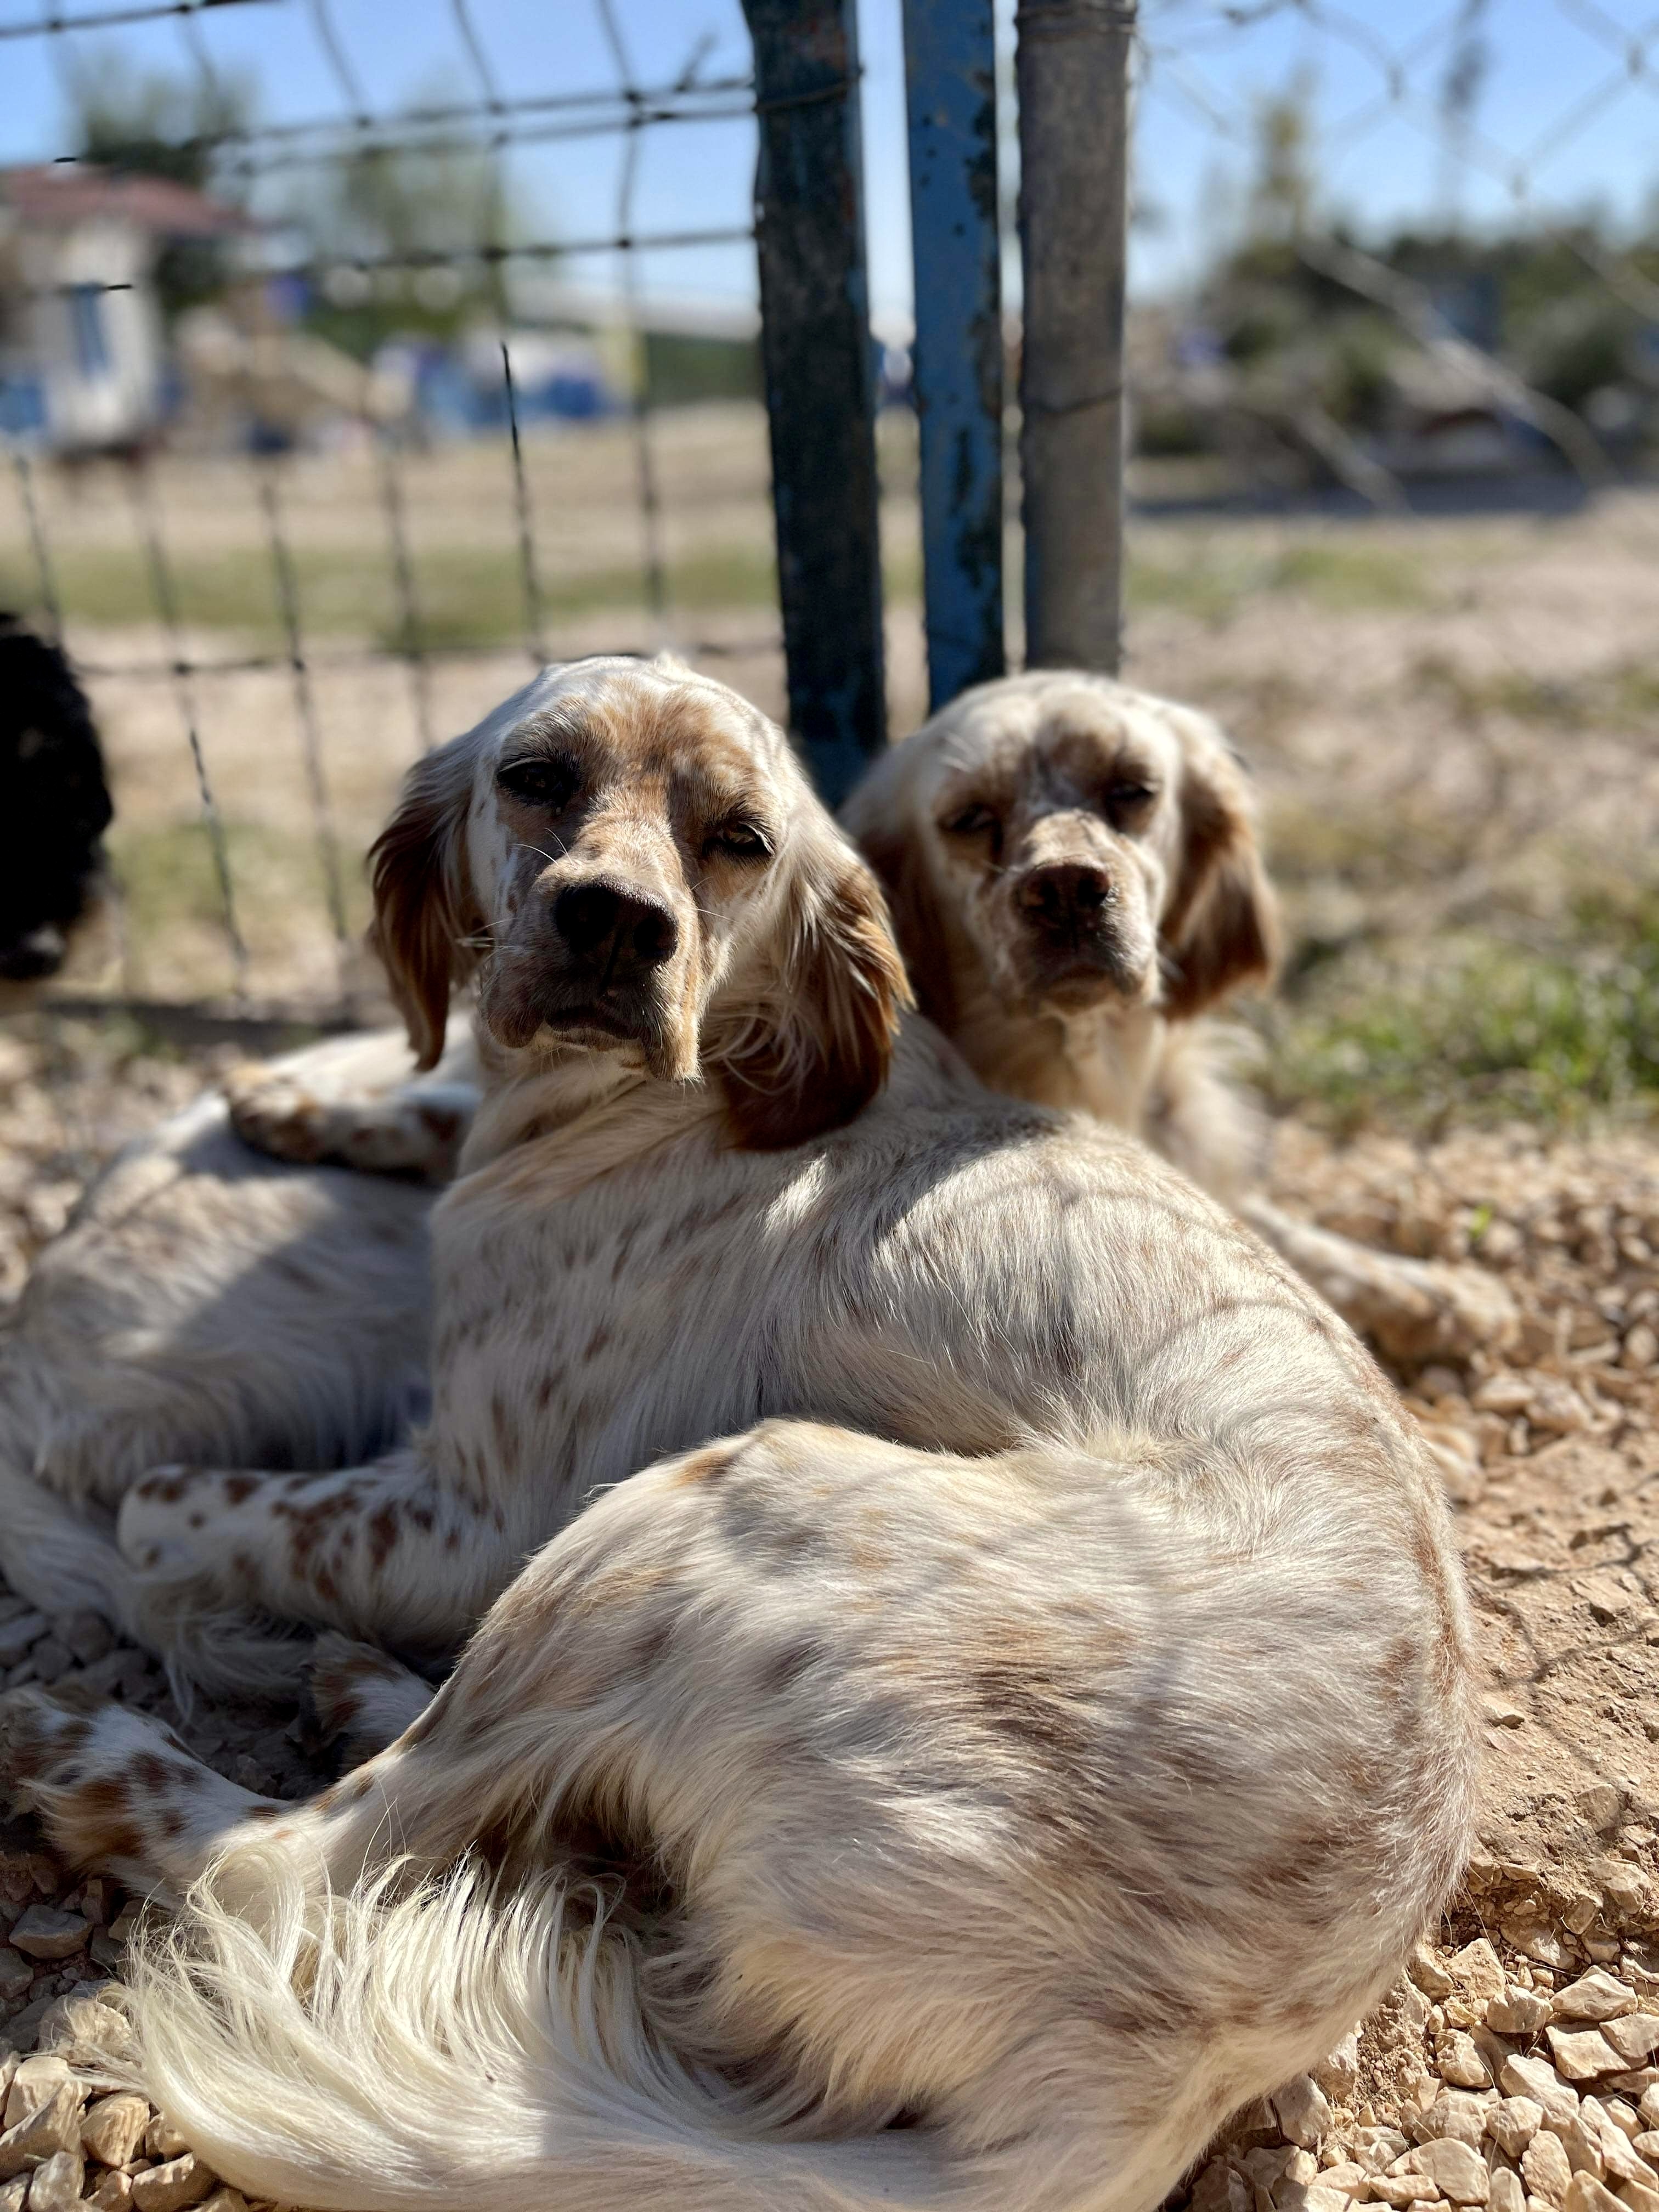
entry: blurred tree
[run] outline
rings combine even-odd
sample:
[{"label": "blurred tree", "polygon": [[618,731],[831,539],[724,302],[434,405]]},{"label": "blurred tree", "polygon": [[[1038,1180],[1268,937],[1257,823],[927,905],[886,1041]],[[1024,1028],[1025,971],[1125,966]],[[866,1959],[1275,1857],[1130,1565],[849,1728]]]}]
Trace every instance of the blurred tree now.
[{"label": "blurred tree", "polygon": [[420,130],[416,102],[404,140],[320,164],[283,203],[283,216],[309,239],[319,268],[307,321],[319,333],[362,359],[394,334],[448,338],[471,322],[508,319],[503,249],[532,235],[529,211],[513,191],[500,158],[487,148]]},{"label": "blurred tree", "polygon": [[1247,236],[1254,242],[1291,242],[1304,231],[1312,215],[1316,194],[1312,162],[1315,134],[1312,117],[1314,83],[1308,73],[1299,71],[1285,90],[1260,101],[1255,120],[1255,173],[1249,185],[1247,206]]},{"label": "blurred tree", "polygon": [[[106,47],[75,71],[70,91],[72,141],[80,157],[118,171],[160,176],[222,198],[238,197],[227,179],[215,177],[224,139],[247,128],[258,109],[258,83],[248,74],[179,74],[137,68],[119,47]],[[167,319],[217,294],[224,281],[223,246],[216,240],[177,240],[164,246],[154,276],[157,292]]]}]

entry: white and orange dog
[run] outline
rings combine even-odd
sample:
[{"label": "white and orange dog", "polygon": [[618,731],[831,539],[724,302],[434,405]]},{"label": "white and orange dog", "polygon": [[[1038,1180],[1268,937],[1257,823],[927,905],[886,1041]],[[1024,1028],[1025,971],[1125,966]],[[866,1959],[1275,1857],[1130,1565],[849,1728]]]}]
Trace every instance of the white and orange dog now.
[{"label": "white and orange dog", "polygon": [[[27,1691],[6,1701],[10,1775],[66,1852],[190,1896],[139,1978],[144,2081],[215,2169],[251,2192],[313,2206],[633,2212],[662,2195],[704,2212],[904,2206],[1029,2212],[1148,2212],[1228,2111],[1318,2058],[1383,1988],[1458,1871],[1470,1829],[1474,1746],[1467,1610],[1435,1471],[1383,1379],[1342,1325],[1223,1210],[1122,1135],[989,1093],[928,1024],[902,1013],[903,978],[873,879],[810,792],[780,732],[726,689],[679,672],[604,660],[551,672],[417,769],[379,853],[380,929],[425,1054],[436,1049],[457,967],[477,962],[488,1087],[455,1185],[437,1207],[433,1419],[409,1447],[347,1474],[183,1469],[129,1495],[123,1540],[200,1594],[439,1649],[495,1600],[447,1685],[399,1740],[307,1808],[265,1803],[198,1766],[150,1723],[113,1706],[84,1717]],[[1165,861],[1155,843],[1118,891],[1126,944],[1151,932]]]}]

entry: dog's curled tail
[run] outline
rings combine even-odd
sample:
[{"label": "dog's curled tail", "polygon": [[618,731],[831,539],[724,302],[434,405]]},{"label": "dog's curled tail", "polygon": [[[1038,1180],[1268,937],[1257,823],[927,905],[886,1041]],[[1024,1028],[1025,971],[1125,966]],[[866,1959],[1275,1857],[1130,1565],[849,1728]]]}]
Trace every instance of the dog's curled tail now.
[{"label": "dog's curled tail", "polygon": [[[1006,2208],[1010,2177],[951,2160],[926,2131],[897,2130],[835,2142],[795,2141],[747,2125],[727,2085],[681,2063],[652,2036],[640,1996],[640,1948],[551,1876],[506,1897],[476,1869],[411,1889],[398,1869],[353,1893],[319,1896],[295,1865],[292,1844],[246,1844],[195,1890],[182,1917],[139,1954],[132,1982],[140,2081],[213,2169],[248,2193],[332,2212],[635,2212],[657,2203],[690,2212],[972,2212]],[[258,1887],[258,1918],[243,1917],[217,1893],[225,1881]]]}]

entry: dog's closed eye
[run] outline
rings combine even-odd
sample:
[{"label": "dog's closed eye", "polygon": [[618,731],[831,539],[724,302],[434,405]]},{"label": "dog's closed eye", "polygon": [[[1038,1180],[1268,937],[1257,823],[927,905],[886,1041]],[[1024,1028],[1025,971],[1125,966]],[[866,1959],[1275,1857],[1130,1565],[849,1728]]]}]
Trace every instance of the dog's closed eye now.
[{"label": "dog's closed eye", "polygon": [[763,862],[774,857],[775,846],[769,834],[757,824],[739,817],[724,821],[708,834],[702,847],[705,859],[721,858],[751,863]]},{"label": "dog's closed eye", "polygon": [[939,821],[939,829],[947,836],[964,840],[986,838],[993,861],[1000,858],[1003,842],[1003,830],[1000,818],[994,808],[983,802],[975,801],[947,812]]},{"label": "dog's closed eye", "polygon": [[568,805],[575,794],[580,779],[574,764],[566,758],[532,753],[504,762],[496,772],[497,787],[520,803],[556,811]]},{"label": "dog's closed eye", "polygon": [[1103,794],[1100,803],[1101,811],[1114,829],[1129,834],[1142,825],[1148,817],[1158,795],[1156,787],[1138,780],[1126,780],[1114,783]]}]

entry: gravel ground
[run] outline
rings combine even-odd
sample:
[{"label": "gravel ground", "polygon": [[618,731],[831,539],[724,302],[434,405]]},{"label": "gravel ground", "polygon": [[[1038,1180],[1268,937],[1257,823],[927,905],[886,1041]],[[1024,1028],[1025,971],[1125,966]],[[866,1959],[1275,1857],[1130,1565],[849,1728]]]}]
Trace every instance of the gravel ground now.
[{"label": "gravel ground", "polygon": [[[1290,1120],[1275,1131],[1268,1180],[1277,1199],[1332,1228],[1415,1255],[1468,1258],[1501,1273],[1526,1316],[1511,1354],[1397,1377],[1440,1456],[1458,1518],[1481,1636],[1489,1744],[1478,1857],[1449,1917],[1401,1985],[1319,2072],[1236,2120],[1190,2185],[1196,2212],[1343,2212],[1342,2199],[1442,2209],[1490,2203],[1498,2212],[1659,2212],[1659,1623],[1649,1558],[1659,1538],[1659,1142],[1626,1132],[1546,1146],[1523,1127],[1457,1134],[1430,1147],[1374,1134],[1345,1148]],[[116,1991],[131,1904],[107,1881],[76,1881],[16,1820],[0,1826],[0,2212],[50,2212],[80,2201],[157,2212],[203,2201],[231,2212],[242,2202],[187,2156],[158,2115],[108,2088],[107,2055],[125,2032]],[[210,1055],[157,1059],[105,1030],[29,1020],[0,1029],[0,1274],[13,1294],[33,1252],[60,1224],[92,1164],[211,1078]],[[290,1710],[176,1709],[156,1671],[90,1615],[52,1622],[0,1592],[0,1662],[5,1682],[81,1683],[164,1714],[200,1754],[248,1787],[298,1796],[331,1776],[304,1718]]]}]

